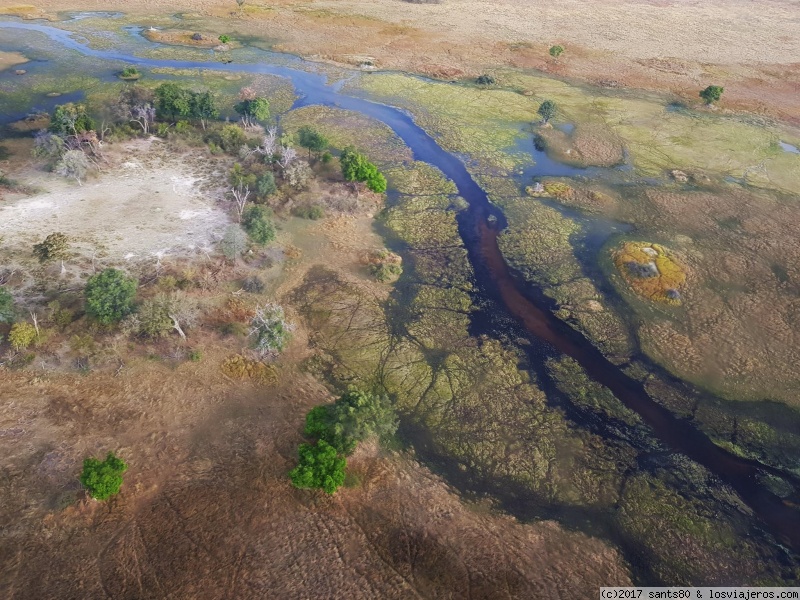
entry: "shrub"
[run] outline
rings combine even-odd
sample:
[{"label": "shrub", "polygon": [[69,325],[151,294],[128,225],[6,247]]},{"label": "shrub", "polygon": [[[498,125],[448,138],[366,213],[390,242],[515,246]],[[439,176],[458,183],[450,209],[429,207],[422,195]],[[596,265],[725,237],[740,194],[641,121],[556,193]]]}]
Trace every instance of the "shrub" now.
[{"label": "shrub", "polygon": [[104,462],[92,457],[84,459],[83,470],[80,476],[80,481],[94,499],[103,501],[118,493],[123,482],[123,475],[127,469],[126,463],[111,452],[109,452]]},{"label": "shrub", "polygon": [[269,172],[265,172],[257,181],[256,189],[259,197],[266,198],[277,191],[277,186],[276,186],[273,173]]},{"label": "shrub", "polygon": [[376,193],[381,193],[385,191],[387,186],[385,177],[378,171],[377,166],[370,162],[363,154],[358,152],[352,147],[346,147],[342,152],[340,160],[343,175],[346,180],[352,182],[362,182],[366,183],[367,188]]},{"label": "shrub", "polygon": [[486,86],[493,85],[497,82],[493,76],[486,74],[481,74],[476,79],[476,84]]},{"label": "shrub", "polygon": [[558,58],[564,51],[565,50],[563,46],[559,45],[553,45],[549,50],[549,54],[554,58]]},{"label": "shrub", "polygon": [[243,130],[239,127],[235,125],[225,125],[220,132],[220,145],[228,154],[236,154],[241,146],[246,143],[246,136]]},{"label": "shrub", "polygon": [[724,91],[723,87],[714,85],[710,85],[699,93],[699,96],[709,105],[715,102],[720,100],[721,96]]},{"label": "shrub", "polygon": [[109,267],[100,273],[89,278],[85,288],[86,310],[88,314],[99,322],[106,325],[118,322],[132,312],[134,298],[138,282],[134,279],[127,277],[123,272]]},{"label": "shrub", "polygon": [[15,311],[13,298],[6,288],[0,285],[0,323],[8,323],[13,321]]},{"label": "shrub", "polygon": [[271,219],[271,213],[270,209],[259,205],[249,205],[242,214],[242,225],[245,230],[252,241],[260,245],[265,245],[275,239],[275,229]]},{"label": "shrub", "polygon": [[138,78],[140,75],[140,73],[136,67],[131,65],[124,68],[120,75],[123,78],[129,78],[127,79]]},{"label": "shrub", "polygon": [[333,158],[333,155],[328,151],[327,151],[322,154],[321,160],[323,164],[327,164],[331,162]]},{"label": "shrub", "polygon": [[139,320],[139,332],[149,337],[163,337],[169,334],[173,328],[173,324],[172,320],[169,316],[169,303],[162,297],[157,297],[143,302],[137,311],[137,316]]},{"label": "shrub", "polygon": [[8,338],[10,343],[14,349],[19,350],[25,349],[33,343],[37,337],[37,333],[34,326],[25,322],[15,323],[10,330]]},{"label": "shrub", "polygon": [[188,359],[193,362],[200,362],[202,358],[202,354],[200,350],[191,350],[188,355]]},{"label": "shrub", "polygon": [[317,220],[325,217],[325,215],[323,206],[318,205],[302,206],[296,207],[293,211],[296,216],[312,220]]},{"label": "shrub", "polygon": [[224,34],[220,35],[218,39],[222,44],[226,44],[229,43],[231,38],[227,35]]},{"label": "shrub", "polygon": [[321,439],[316,445],[303,444],[298,448],[299,464],[288,474],[295,488],[320,488],[329,494],[334,494],[339,487],[344,484],[345,476],[346,460],[338,455],[336,449],[331,446]]},{"label": "shrub", "polygon": [[370,269],[372,274],[380,281],[385,283],[399,278],[403,271],[401,265],[394,263],[380,263],[372,265]]}]

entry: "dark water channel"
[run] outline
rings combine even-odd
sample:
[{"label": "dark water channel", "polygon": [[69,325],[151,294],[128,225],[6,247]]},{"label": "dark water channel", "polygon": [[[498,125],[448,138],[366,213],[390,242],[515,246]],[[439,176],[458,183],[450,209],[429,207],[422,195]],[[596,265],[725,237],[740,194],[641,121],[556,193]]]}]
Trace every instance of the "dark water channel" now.
[{"label": "dark water channel", "polygon": [[[689,422],[676,417],[649,396],[641,383],[629,377],[602,355],[590,341],[554,316],[543,296],[530,289],[509,268],[500,251],[497,238],[506,223],[501,211],[490,203],[486,193],[473,179],[460,159],[442,149],[432,137],[414,123],[410,116],[397,108],[348,95],[340,91],[341,85],[329,85],[324,75],[286,66],[263,63],[228,64],[215,61],[187,61],[144,58],[115,51],[94,49],[73,38],[76,34],[53,27],[5,20],[0,26],[46,36],[66,48],[86,56],[147,67],[198,68],[277,75],[291,80],[299,97],[293,108],[311,105],[327,105],[355,111],[382,122],[392,129],[412,150],[415,159],[435,166],[457,185],[458,192],[471,206],[460,218],[460,229],[482,292],[499,300],[509,316],[521,324],[534,344],[545,344],[577,361],[593,379],[609,388],[627,407],[637,412],[664,444],[701,464],[734,489],[778,539],[800,553],[800,512],[757,483],[759,474],[772,473],[782,477],[787,475],[757,462],[739,457],[719,447]],[[525,176],[572,175],[587,173],[549,160],[542,155],[537,165],[525,170]],[[302,65],[301,59],[280,54],[280,61]],[[264,52],[265,61],[272,53]]]}]

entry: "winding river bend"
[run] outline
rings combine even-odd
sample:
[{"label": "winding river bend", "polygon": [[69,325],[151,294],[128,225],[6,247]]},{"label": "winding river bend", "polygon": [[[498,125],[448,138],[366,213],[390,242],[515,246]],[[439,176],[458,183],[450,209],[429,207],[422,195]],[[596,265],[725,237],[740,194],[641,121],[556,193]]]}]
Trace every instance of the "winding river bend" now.
[{"label": "winding river bend", "polygon": [[[291,80],[299,97],[292,108],[313,105],[329,105],[357,112],[383,122],[397,134],[413,152],[415,159],[435,166],[456,184],[459,194],[471,205],[460,225],[461,233],[483,293],[500,299],[507,313],[522,325],[532,341],[546,344],[576,360],[594,380],[609,388],[620,401],[639,414],[662,442],[674,450],[687,455],[734,488],[776,537],[788,545],[796,552],[800,552],[800,512],[758,483],[758,474],[771,472],[783,477],[787,475],[754,461],[739,457],[719,447],[689,422],[676,417],[649,396],[641,383],[629,377],[602,355],[587,339],[554,316],[510,270],[500,251],[497,238],[505,222],[503,215],[489,200],[485,192],[473,179],[460,159],[444,150],[404,112],[393,107],[348,95],[327,82],[326,76],[289,67],[261,63],[241,64],[226,64],[215,61],[187,61],[144,58],[111,50],[98,50],[76,40],[71,32],[49,26],[3,20],[0,28],[11,28],[44,35],[66,48],[87,56],[149,67],[195,68],[277,75]],[[535,175],[564,174],[565,166],[542,161],[536,170]]]}]

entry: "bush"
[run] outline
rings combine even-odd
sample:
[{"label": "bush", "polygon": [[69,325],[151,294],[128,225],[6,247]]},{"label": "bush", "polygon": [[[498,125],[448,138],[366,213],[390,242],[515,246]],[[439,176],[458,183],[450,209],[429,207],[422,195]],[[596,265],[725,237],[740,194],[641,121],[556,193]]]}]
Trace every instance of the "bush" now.
[{"label": "bush", "polygon": [[133,301],[138,283],[135,279],[127,277],[123,272],[109,267],[97,275],[90,277],[85,288],[86,312],[102,324],[106,325],[118,322],[133,311]]},{"label": "bush", "polygon": [[122,78],[126,78],[131,79],[140,77],[140,73],[135,66],[126,66],[122,71],[120,75]]},{"label": "bush", "polygon": [[564,51],[564,47],[560,45],[553,45],[549,50],[549,54],[554,58],[558,58]]},{"label": "bush", "polygon": [[163,298],[156,297],[143,302],[137,311],[137,315],[139,322],[139,333],[151,337],[163,337],[169,334],[173,328],[173,324],[172,320],[169,316],[169,303]]},{"label": "bush", "polygon": [[720,100],[721,96],[724,91],[723,87],[714,85],[710,85],[699,93],[699,96],[709,105],[715,102]]},{"label": "bush", "polygon": [[341,169],[345,180],[352,182],[362,182],[366,183],[367,188],[376,193],[381,193],[386,190],[387,184],[385,177],[378,171],[377,166],[370,162],[365,155],[356,151],[353,147],[347,147],[343,149],[340,159]]},{"label": "bush", "polygon": [[0,285],[0,323],[8,323],[13,321],[15,311],[13,298],[6,288]]},{"label": "bush", "polygon": [[312,220],[317,220],[325,217],[325,215],[323,206],[318,205],[312,205],[308,206],[302,206],[296,207],[293,211],[294,214],[299,217]]},{"label": "bush", "polygon": [[8,338],[10,343],[14,349],[19,350],[25,349],[33,343],[37,337],[37,333],[35,327],[28,323],[23,322],[21,323],[15,323],[10,330]]},{"label": "bush", "polygon": [[275,229],[271,219],[271,213],[270,209],[259,205],[251,205],[245,209],[242,218],[242,225],[245,230],[252,241],[260,245],[265,245],[275,239]]},{"label": "bush", "polygon": [[243,130],[239,127],[235,125],[225,125],[219,134],[221,147],[229,154],[236,154],[241,146],[246,143],[246,136]]},{"label": "bush", "polygon": [[476,84],[486,86],[493,85],[497,82],[493,76],[486,74],[482,74],[476,78]]},{"label": "bush", "polygon": [[224,34],[220,35],[218,39],[222,44],[226,44],[229,43],[231,38],[227,35]]},{"label": "bush", "polygon": [[327,164],[331,162],[333,159],[333,155],[328,151],[327,151],[322,154],[321,160],[323,164]]},{"label": "bush", "polygon": [[370,269],[372,274],[381,282],[388,282],[399,278],[403,271],[401,265],[394,263],[380,263],[372,265]]},{"label": "bush", "polygon": [[256,187],[258,196],[262,198],[266,198],[277,191],[277,186],[276,186],[273,173],[269,172],[266,172],[258,179]]},{"label": "bush", "polygon": [[298,448],[299,464],[288,474],[295,488],[320,488],[329,494],[334,494],[339,487],[344,484],[345,476],[346,460],[338,455],[336,449],[331,446],[321,439],[316,445],[303,444]]},{"label": "bush", "polygon": [[127,469],[126,463],[115,456],[113,452],[109,452],[104,462],[92,457],[84,459],[83,470],[80,476],[80,481],[94,499],[103,501],[118,493],[123,482],[123,475]]},{"label": "bush", "polygon": [[200,350],[191,350],[188,355],[188,359],[193,362],[200,362],[202,359],[202,354]]}]

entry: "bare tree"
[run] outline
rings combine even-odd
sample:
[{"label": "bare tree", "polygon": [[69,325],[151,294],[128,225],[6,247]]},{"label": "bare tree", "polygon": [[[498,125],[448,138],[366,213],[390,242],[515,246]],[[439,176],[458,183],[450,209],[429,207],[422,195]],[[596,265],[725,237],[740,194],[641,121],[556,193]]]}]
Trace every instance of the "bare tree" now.
[{"label": "bare tree", "polygon": [[249,186],[240,184],[231,188],[231,193],[234,199],[235,205],[237,212],[239,222],[241,223],[243,213],[250,195],[250,191]]},{"label": "bare tree", "polygon": [[149,132],[151,127],[155,120],[156,110],[150,103],[144,103],[146,104],[131,106],[128,108],[127,117],[130,122],[135,123],[140,127],[146,136]]},{"label": "bare tree", "polygon": [[297,153],[295,149],[290,147],[283,147],[282,150],[281,156],[278,162],[282,169],[285,170],[295,161],[297,157]]},{"label": "bare tree", "polygon": [[189,328],[195,325],[199,310],[196,304],[184,294],[180,292],[175,292],[169,298],[167,302],[167,314],[173,323],[173,327],[185,342],[186,335],[182,327]]},{"label": "bare tree", "polygon": [[271,162],[278,149],[278,136],[276,127],[270,127],[263,139],[262,144],[256,147],[253,152],[263,155]]}]

